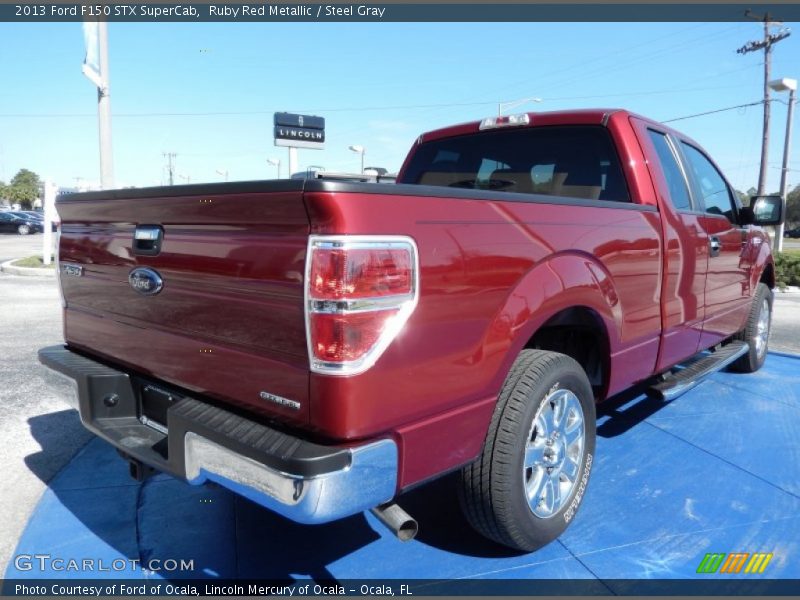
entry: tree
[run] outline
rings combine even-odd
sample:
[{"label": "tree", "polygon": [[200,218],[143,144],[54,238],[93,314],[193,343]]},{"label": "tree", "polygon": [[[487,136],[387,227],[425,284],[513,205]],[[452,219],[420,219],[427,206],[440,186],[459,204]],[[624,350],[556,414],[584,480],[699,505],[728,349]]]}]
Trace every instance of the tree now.
[{"label": "tree", "polygon": [[0,181],[0,201],[4,200],[6,197],[7,190],[7,186],[4,181]]},{"label": "tree", "polygon": [[749,206],[750,199],[750,195],[735,188],[735,192],[742,206]]},{"label": "tree", "polygon": [[33,203],[39,196],[41,181],[37,174],[27,169],[21,169],[12,179],[10,183],[6,188],[6,195],[11,202],[20,204],[25,209],[30,209]]},{"label": "tree", "polygon": [[792,190],[787,193],[787,198],[786,221],[787,225],[800,223],[800,184],[797,184]]}]

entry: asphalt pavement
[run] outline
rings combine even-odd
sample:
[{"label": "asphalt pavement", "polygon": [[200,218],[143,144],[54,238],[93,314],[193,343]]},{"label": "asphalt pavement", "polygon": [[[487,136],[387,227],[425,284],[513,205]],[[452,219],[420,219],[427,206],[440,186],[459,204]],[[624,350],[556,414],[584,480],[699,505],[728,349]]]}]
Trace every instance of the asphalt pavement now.
[{"label": "asphalt pavement", "polygon": [[[32,511],[49,481],[91,437],[80,424],[77,412],[68,408],[41,380],[36,352],[40,347],[60,343],[62,338],[60,301],[54,278],[22,277],[0,273],[0,398],[0,480],[3,490],[0,501],[0,570],[4,567]],[[33,435],[31,420],[44,413],[50,415],[46,429]]]},{"label": "asphalt pavement", "polygon": [[[0,263],[13,259],[42,254],[43,246],[43,234],[32,234],[24,236],[14,233],[6,233],[0,233]],[[55,240],[55,232],[51,238]]]},{"label": "asphalt pavement", "polygon": [[800,239],[784,238],[784,246],[783,244],[784,249],[791,249],[795,250],[800,249]]},{"label": "asphalt pavement", "polygon": [[[48,483],[92,437],[81,427],[77,413],[62,403],[58,393],[53,393],[41,380],[37,349],[62,342],[61,308],[55,280],[11,275],[0,273],[0,383],[0,440],[0,475],[3,491],[0,498],[0,555],[0,574],[5,571],[6,564],[32,512]],[[777,294],[770,350],[800,354],[800,294]],[[0,236],[0,259],[5,260],[36,254],[41,247],[41,236]],[[36,418],[46,414],[46,419]]]}]

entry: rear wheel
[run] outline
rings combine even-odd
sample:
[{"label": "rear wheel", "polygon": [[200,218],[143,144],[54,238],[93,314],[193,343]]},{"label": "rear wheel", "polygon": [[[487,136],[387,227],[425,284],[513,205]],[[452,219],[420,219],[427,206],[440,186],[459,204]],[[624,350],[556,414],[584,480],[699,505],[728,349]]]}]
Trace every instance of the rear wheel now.
[{"label": "rear wheel", "polygon": [[557,538],[572,520],[583,498],[591,469],[595,445],[595,410],[592,389],[585,372],[576,361],[566,355],[538,350],[525,350],[518,357],[502,389],[481,456],[461,471],[460,499],[467,519],[478,532],[495,541],[518,550],[532,551]]},{"label": "rear wheel", "polygon": [[731,370],[747,373],[755,372],[761,368],[766,358],[771,325],[772,307],[772,291],[763,283],[759,283],[748,316],[745,328],[736,334],[735,339],[747,342],[750,346],[749,351],[731,365]]},{"label": "rear wheel", "polygon": [[17,232],[21,235],[27,235],[31,233],[31,229],[29,225],[25,224],[20,224],[17,228]]}]

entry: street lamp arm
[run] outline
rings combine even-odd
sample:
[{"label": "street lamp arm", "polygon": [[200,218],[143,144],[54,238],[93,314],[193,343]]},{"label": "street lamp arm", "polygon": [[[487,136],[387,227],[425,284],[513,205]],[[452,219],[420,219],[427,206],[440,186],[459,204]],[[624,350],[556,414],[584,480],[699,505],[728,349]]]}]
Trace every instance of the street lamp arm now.
[{"label": "street lamp arm", "polygon": [[502,116],[503,112],[508,109],[512,109],[530,102],[535,103],[541,103],[542,99],[538,97],[528,97],[520,99],[506,102],[498,102],[498,116]]}]

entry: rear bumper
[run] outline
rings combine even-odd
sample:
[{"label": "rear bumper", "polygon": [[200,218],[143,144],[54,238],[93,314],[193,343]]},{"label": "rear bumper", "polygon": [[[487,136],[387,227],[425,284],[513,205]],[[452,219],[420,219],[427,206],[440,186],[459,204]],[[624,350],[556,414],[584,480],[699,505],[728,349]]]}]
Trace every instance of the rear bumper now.
[{"label": "rear bumper", "polygon": [[323,523],[353,515],[387,502],[395,496],[398,473],[398,449],[393,439],[383,439],[363,445],[348,447],[322,446],[285,433],[191,397],[178,396],[167,411],[167,433],[142,423],[135,384],[128,374],[85,357],[61,345],[39,350],[39,360],[45,367],[44,378],[62,393],[68,392],[67,401],[78,409],[84,426],[136,461],[196,484],[213,481],[292,520],[303,523]]}]

